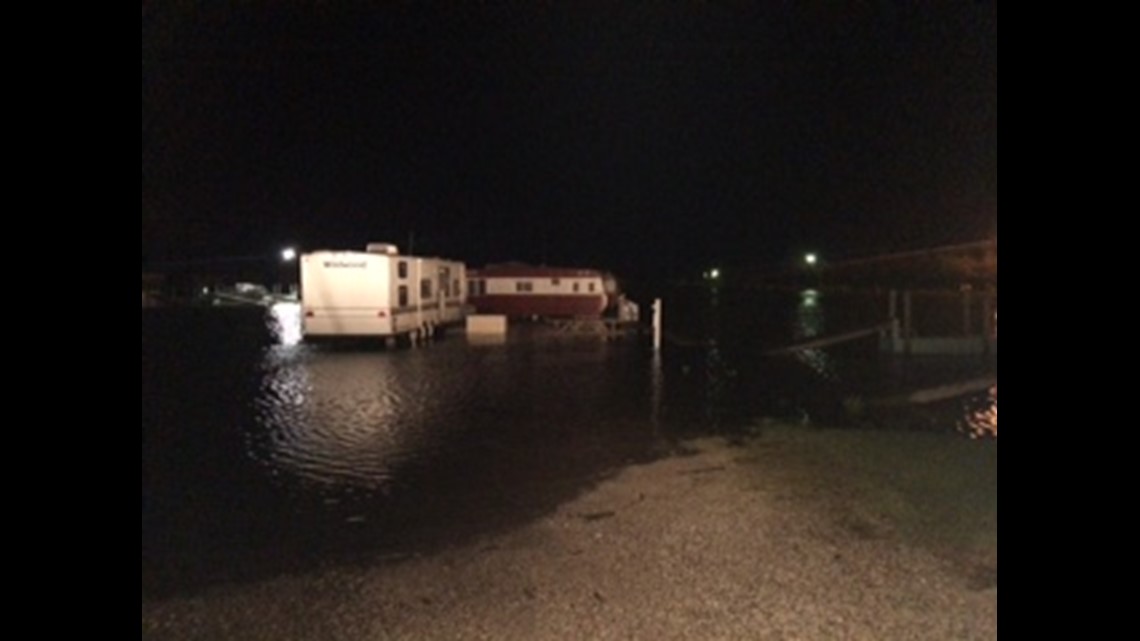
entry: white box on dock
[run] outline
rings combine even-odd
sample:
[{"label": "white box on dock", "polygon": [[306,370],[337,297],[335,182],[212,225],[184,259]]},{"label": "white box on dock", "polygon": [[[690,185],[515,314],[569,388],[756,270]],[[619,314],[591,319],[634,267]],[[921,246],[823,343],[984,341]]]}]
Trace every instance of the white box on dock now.
[{"label": "white box on dock", "polygon": [[507,331],[507,317],[504,315],[469,315],[466,319],[466,330],[468,335],[505,335]]}]

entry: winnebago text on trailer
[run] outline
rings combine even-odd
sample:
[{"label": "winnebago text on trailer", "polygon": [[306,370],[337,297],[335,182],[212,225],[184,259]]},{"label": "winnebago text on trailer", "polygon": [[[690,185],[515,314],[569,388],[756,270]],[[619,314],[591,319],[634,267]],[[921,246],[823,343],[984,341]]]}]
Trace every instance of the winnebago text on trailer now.
[{"label": "winnebago text on trailer", "polygon": [[466,276],[464,263],[440,258],[400,255],[395,244],[369,243],[365,251],[319,251],[303,254],[300,261],[301,295],[303,314],[302,328],[305,339],[368,337],[391,339],[401,336],[416,338],[433,334],[437,329],[462,322],[466,313]]}]

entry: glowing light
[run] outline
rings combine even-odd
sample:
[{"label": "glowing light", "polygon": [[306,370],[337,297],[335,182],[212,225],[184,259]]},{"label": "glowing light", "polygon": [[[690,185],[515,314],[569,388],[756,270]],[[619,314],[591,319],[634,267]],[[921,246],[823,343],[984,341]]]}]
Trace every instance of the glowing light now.
[{"label": "glowing light", "polygon": [[295,249],[291,247],[286,247],[281,252],[281,257],[282,261],[286,262],[290,262],[296,259],[297,254]]},{"label": "glowing light", "polygon": [[817,255],[814,253],[807,253],[804,257],[805,263],[810,266],[814,266],[817,263],[818,259]]},{"label": "glowing light", "polygon": [[710,270],[709,275],[711,279],[718,279],[720,275],[719,269],[715,268],[714,268]]}]

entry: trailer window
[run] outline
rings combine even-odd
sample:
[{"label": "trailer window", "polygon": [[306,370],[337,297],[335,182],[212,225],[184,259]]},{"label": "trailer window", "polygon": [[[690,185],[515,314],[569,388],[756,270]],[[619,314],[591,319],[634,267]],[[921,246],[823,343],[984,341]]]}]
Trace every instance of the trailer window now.
[{"label": "trailer window", "polygon": [[453,296],[460,296],[461,294],[460,283],[460,279],[453,279]]},{"label": "trailer window", "polygon": [[422,279],[421,282],[421,294],[420,292],[421,299],[428,299],[432,298],[432,294],[431,279]]},{"label": "trailer window", "polygon": [[554,286],[559,286],[560,284],[560,279],[558,278],[552,278],[550,283]]},{"label": "trailer window", "polygon": [[408,306],[408,289],[407,285],[400,285],[398,288],[398,307],[404,307]]},{"label": "trailer window", "polygon": [[574,282],[573,285],[573,290],[575,293],[579,292],[580,285],[578,282]]},{"label": "trailer window", "polygon": [[527,281],[516,281],[516,292],[529,292],[533,291],[533,287],[531,282]]},{"label": "trailer window", "polygon": [[402,279],[407,277],[408,274],[407,263],[406,261],[398,261],[398,277]]},{"label": "trailer window", "polygon": [[589,282],[588,285],[588,291],[590,292],[594,292],[595,290],[595,283],[593,282]]}]

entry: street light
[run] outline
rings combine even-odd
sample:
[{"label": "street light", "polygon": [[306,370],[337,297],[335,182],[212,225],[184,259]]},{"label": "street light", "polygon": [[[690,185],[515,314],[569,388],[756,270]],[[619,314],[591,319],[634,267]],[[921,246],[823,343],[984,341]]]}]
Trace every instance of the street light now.
[{"label": "street light", "polygon": [[816,265],[818,259],[816,253],[807,253],[804,257],[805,262],[808,266],[812,266]]},{"label": "street light", "polygon": [[293,267],[284,267],[284,265],[294,263],[297,257],[297,252],[294,247],[290,246],[282,249],[280,252],[281,265],[278,270],[278,284],[274,286],[274,292],[281,293],[283,289],[287,296],[296,301],[297,289],[295,277],[295,272]]}]

